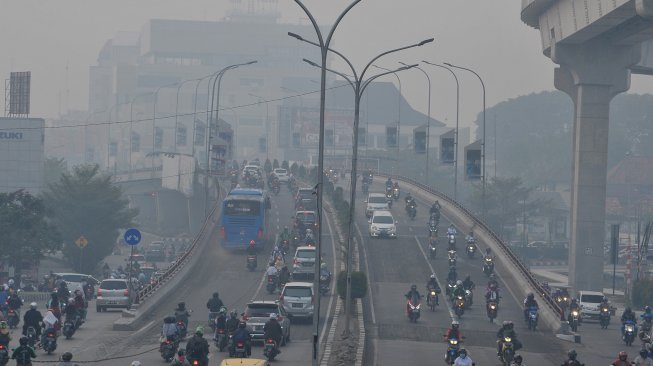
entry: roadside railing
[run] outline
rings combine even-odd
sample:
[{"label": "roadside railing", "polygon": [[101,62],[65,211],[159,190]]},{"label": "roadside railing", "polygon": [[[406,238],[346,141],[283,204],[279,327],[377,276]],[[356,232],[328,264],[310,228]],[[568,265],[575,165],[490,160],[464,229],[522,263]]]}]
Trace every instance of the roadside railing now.
[{"label": "roadside railing", "polygon": [[490,227],[480,219],[475,216],[464,206],[447,195],[421,183],[409,178],[397,175],[378,172],[376,175],[401,180],[438,197],[441,200],[445,201],[458,209],[465,214],[467,218],[475,222],[476,226],[484,230],[496,242],[506,258],[510,261],[523,277],[528,281],[529,285],[539,293],[546,302],[549,307],[558,314],[561,314],[561,309],[552,297],[550,293],[543,288],[541,284],[532,273]]}]

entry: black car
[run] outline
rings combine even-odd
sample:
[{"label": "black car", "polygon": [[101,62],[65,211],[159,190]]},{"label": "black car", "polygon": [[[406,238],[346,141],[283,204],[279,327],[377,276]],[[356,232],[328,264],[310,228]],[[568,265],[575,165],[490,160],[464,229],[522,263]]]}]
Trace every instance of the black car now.
[{"label": "black car", "polygon": [[165,261],[166,257],[165,248],[163,242],[154,241],[147,248],[145,252],[145,257],[148,262],[160,262]]}]

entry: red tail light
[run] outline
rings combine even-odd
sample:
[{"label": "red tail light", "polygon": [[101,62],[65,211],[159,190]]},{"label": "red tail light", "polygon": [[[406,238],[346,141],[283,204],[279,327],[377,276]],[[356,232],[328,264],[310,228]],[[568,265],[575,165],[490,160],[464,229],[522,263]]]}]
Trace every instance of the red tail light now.
[{"label": "red tail light", "polygon": [[243,321],[247,321],[249,320],[249,316],[245,315],[243,315],[242,318]]},{"label": "red tail light", "polygon": [[99,287],[97,291],[97,297],[103,296],[102,295],[102,291]]},{"label": "red tail light", "polygon": [[197,360],[193,360],[193,366],[199,366],[199,361]]},{"label": "red tail light", "polygon": [[224,227],[221,227],[220,230],[220,235],[222,239],[223,237],[223,240],[226,236]]},{"label": "red tail light", "polygon": [[5,346],[1,344],[0,345],[0,350],[6,349],[5,348]]},{"label": "red tail light", "polygon": [[267,339],[266,343],[271,344],[275,343],[274,342],[273,339]]},{"label": "red tail light", "polygon": [[51,338],[55,337],[55,334],[53,333],[49,333],[48,332],[47,337],[53,337]]},{"label": "red tail light", "polygon": [[263,230],[261,227],[258,231],[257,238],[260,239],[258,240],[263,239]]},{"label": "red tail light", "polygon": [[165,343],[168,344],[172,343],[171,342],[170,340],[166,339]]},{"label": "red tail light", "polygon": [[237,347],[244,347],[244,343],[242,342],[238,342],[237,345]]},{"label": "red tail light", "polygon": [[282,322],[284,318],[281,316],[277,316],[277,320],[278,322]]},{"label": "red tail light", "polygon": [[220,334],[224,334],[225,332],[225,330],[223,329],[219,329],[218,332]]},{"label": "red tail light", "polygon": [[128,297],[129,295],[129,291],[130,290],[126,289],[123,294],[123,296]]}]

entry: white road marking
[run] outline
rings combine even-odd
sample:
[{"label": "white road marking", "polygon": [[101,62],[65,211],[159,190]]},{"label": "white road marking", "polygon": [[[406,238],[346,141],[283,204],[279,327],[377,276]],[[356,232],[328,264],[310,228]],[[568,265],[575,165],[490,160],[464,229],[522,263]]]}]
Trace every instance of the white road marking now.
[{"label": "white road marking", "polygon": [[[432,274],[435,274],[435,271],[427,255],[422,247],[422,245],[418,237],[414,236],[416,243],[426,262],[431,271]],[[446,297],[446,292],[443,296],[441,303],[444,302],[447,307],[451,320],[456,320],[456,317],[449,304],[449,302]],[[446,289],[446,287],[443,287],[436,274],[436,279],[438,286],[442,289]]]},{"label": "white road marking", "polygon": [[[372,292],[372,288],[370,279],[370,275],[368,260],[368,256],[364,244],[361,245],[364,254],[364,258],[365,268],[367,274],[367,282],[370,301],[369,300],[372,324],[376,324],[376,319]],[[358,224],[355,224],[356,230],[362,243],[364,243],[362,234],[359,228]]]},{"label": "white road marking", "polygon": [[[336,268],[337,256],[336,258],[335,239],[336,235],[331,235],[332,253],[333,257],[332,264],[332,272],[333,274],[337,273]],[[337,296],[334,290],[335,286],[331,286],[332,289],[326,314],[327,320],[330,315],[332,307],[334,300]],[[326,332],[328,321],[324,320],[322,330],[319,339],[323,340]],[[330,220],[326,218],[327,225],[329,229],[329,232],[333,233],[333,229],[331,225]],[[324,235],[321,237],[323,238],[326,236]]]}]

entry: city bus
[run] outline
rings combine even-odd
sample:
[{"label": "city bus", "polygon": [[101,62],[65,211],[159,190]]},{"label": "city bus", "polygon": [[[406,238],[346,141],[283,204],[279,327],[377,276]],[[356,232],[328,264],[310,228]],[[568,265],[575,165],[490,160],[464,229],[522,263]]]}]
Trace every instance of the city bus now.
[{"label": "city bus", "polygon": [[270,199],[264,191],[259,189],[243,188],[236,188],[231,190],[223,202],[220,232],[221,241],[224,248],[236,250],[247,248],[251,240],[254,240],[257,249],[263,249],[266,243],[271,238],[269,211],[271,207]]}]

